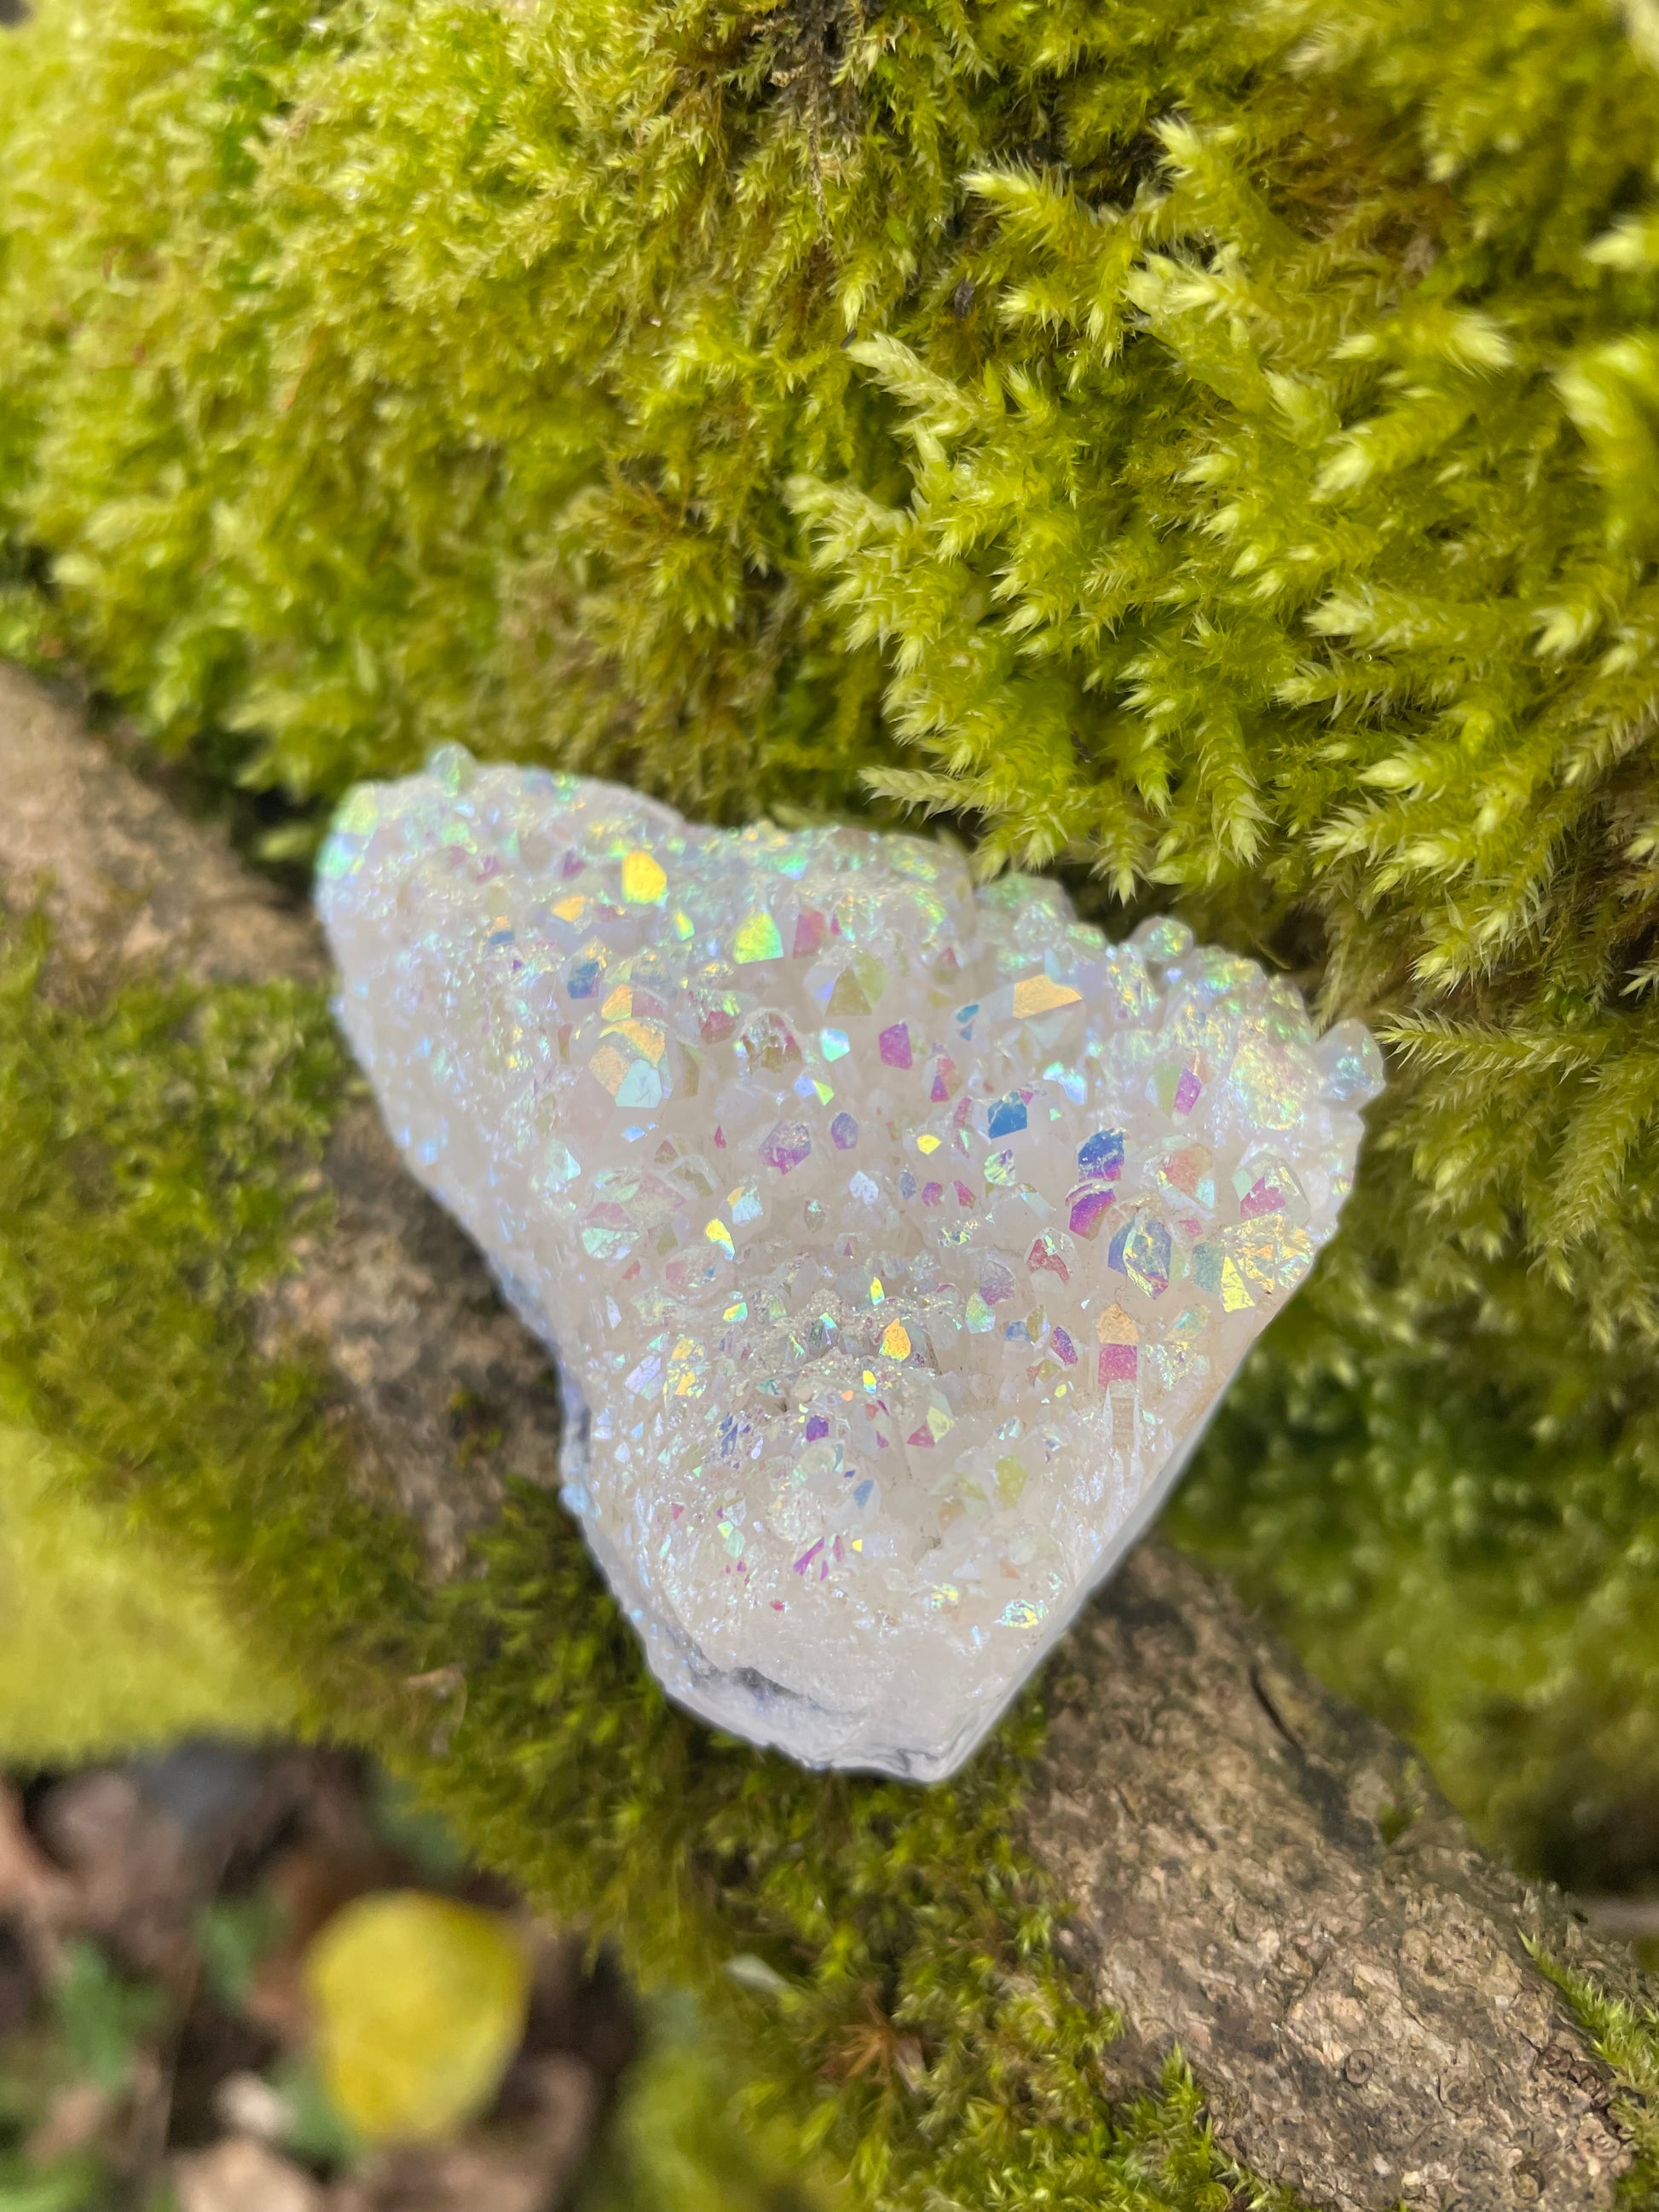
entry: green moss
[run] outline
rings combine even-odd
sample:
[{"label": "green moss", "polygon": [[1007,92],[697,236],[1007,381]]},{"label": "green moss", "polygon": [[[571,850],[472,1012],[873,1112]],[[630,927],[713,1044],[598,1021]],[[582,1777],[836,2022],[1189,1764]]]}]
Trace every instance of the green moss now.
[{"label": "green moss", "polygon": [[1659,1404],[1650,1356],[1638,1341],[1596,1352],[1578,1306],[1559,1285],[1476,1261],[1439,1279],[1414,1263],[1412,1194],[1396,1160],[1374,1147],[1346,1228],[1292,1307],[1262,1341],[1228,1395],[1171,1513],[1175,1534],[1221,1565],[1293,1635],[1312,1668],[1414,1740],[1447,1790],[1497,1846],[1573,1887],[1595,1891],[1642,1880],[1659,1850]]},{"label": "green moss", "polygon": [[842,2195],[803,2164],[792,2130],[757,2120],[740,2105],[744,2081],[740,2061],[711,2039],[707,2019],[686,1991],[662,1993],[643,2007],[644,2049],[624,2076],[618,2109],[574,2197],[575,2212],[641,2212],[645,2206],[673,2207],[673,2212],[834,2212]]},{"label": "green moss", "polygon": [[1570,1972],[1545,1953],[1534,1952],[1536,1963],[1571,2005],[1589,2041],[1630,2094],[1619,2101],[1614,2112],[1637,2154],[1621,2185],[1618,2203],[1629,2212],[1643,2212],[1659,2201],[1659,2013],[1647,2006],[1634,2006],[1608,1996],[1583,1976]]},{"label": "green moss", "polygon": [[[337,1596],[320,1553],[305,1585],[307,1546],[313,1534],[363,1547],[352,1583],[367,1620],[396,1617],[401,1597],[420,1586],[413,1537],[392,1538],[343,1481],[314,1377],[255,1360],[244,1322],[231,1330],[240,1358],[227,1358],[224,1318],[254,1285],[281,1267],[305,1214],[304,1176],[341,1091],[344,1068],[317,995],[286,987],[222,994],[204,1002],[165,984],[137,986],[101,1009],[78,1012],[47,1006],[36,994],[43,934],[8,929],[0,942],[0,1409],[43,1442],[64,1478],[81,1481],[140,1529],[164,1490],[176,1503],[157,1540],[209,1557],[226,1577],[233,1616],[238,1592],[259,1587],[268,1547],[290,1547],[301,1582],[295,1600]],[[286,1657],[306,1658],[306,1633],[270,1659],[282,1680]]]},{"label": "green moss", "polygon": [[143,1536],[66,1477],[40,1439],[22,1428],[0,1425],[0,1762],[13,1766],[43,1765],[159,1745],[198,1729],[255,1736],[283,1729],[295,1702],[276,1677],[252,1663],[198,1559]]}]

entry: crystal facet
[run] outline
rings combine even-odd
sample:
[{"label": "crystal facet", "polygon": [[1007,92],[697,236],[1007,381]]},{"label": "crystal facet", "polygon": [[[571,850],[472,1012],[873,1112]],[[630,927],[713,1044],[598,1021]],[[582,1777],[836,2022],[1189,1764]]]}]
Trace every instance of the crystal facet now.
[{"label": "crystal facet", "polygon": [[319,902],[341,970],[340,1017],[410,1166],[477,1238],[516,1307],[556,1352],[566,1395],[565,1494],[668,1692],[708,1721],[805,1760],[934,1779],[963,1759],[1154,1512],[1231,1371],[1333,1231],[1382,1066],[1374,1042],[1352,1022],[1316,1042],[1294,988],[1162,920],[1117,945],[1078,921],[1054,884],[1012,876],[979,888],[948,846],[858,830],[710,831],[614,786],[510,767],[483,769],[447,748],[422,775],[350,795],[319,862]]}]

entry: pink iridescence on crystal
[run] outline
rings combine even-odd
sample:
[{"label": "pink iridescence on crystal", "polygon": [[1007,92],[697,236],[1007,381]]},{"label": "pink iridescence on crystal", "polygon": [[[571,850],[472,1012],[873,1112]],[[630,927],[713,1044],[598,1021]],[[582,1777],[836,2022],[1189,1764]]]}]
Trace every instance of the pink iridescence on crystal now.
[{"label": "pink iridescence on crystal", "polygon": [[963,1759],[1154,1512],[1231,1371],[1334,1230],[1381,1066],[1374,1043],[1352,1023],[1317,1041],[1292,988],[1164,921],[1112,945],[1047,881],[1012,877],[979,888],[950,846],[859,830],[708,831],[632,793],[578,778],[477,764],[451,748],[422,775],[351,794],[319,862],[318,902],[341,970],[340,1016],[406,1160],[482,1245],[512,1302],[558,1354],[568,1410],[564,1492],[669,1692],[707,1719],[804,1759],[935,1778]]}]

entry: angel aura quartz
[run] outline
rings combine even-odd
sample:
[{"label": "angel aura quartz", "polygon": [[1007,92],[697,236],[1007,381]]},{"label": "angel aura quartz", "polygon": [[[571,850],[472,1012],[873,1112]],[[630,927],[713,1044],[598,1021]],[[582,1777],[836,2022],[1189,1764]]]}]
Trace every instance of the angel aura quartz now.
[{"label": "angel aura quartz", "polygon": [[708,1721],[803,1761],[936,1779],[961,1763],[1152,1516],[1231,1373],[1333,1232],[1382,1064],[1358,1024],[1316,1038],[1295,989],[1164,920],[1111,945],[1048,881],[1011,876],[980,887],[947,845],[855,829],[708,830],[621,787],[473,760],[447,748],[422,775],[352,793],[320,858],[318,902],[341,971],[340,1018],[407,1162],[486,1253],[507,1297],[556,1353],[565,1393],[564,1493],[668,1693]]}]

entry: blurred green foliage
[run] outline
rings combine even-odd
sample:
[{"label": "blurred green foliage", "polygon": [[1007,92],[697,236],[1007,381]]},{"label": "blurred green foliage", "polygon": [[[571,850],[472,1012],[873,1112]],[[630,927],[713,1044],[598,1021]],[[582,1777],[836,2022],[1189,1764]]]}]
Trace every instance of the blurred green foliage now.
[{"label": "blurred green foliage", "polygon": [[207,1726],[254,1735],[281,1729],[295,1710],[295,1693],[246,1652],[199,1561],[133,1528],[119,1512],[94,1504],[40,1435],[21,1425],[0,1423],[0,1761],[21,1766],[70,1761],[116,1750],[161,1744]]},{"label": "blurred green foliage", "polygon": [[776,2123],[757,2122],[742,2109],[745,2079],[740,2055],[724,2049],[690,1991],[672,1990],[655,1997],[644,2009],[645,2049],[625,2078],[619,2106],[605,2132],[601,2148],[577,2191],[572,2212],[644,2212],[648,2206],[667,2212],[834,2212],[843,2198],[804,2164],[791,2131]]},{"label": "blurred green foliage", "polygon": [[[96,2124],[100,2112],[118,2109],[143,2062],[144,2039],[168,2008],[160,1988],[119,1972],[100,1947],[79,1936],[64,1943],[41,2016],[0,2043],[0,2212],[107,2212],[121,2194],[121,2182]],[[35,2130],[55,2134],[53,2114],[63,2110],[63,2100],[92,2097],[92,2124],[69,2131],[86,2138],[74,2146],[41,2142]]]}]

